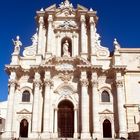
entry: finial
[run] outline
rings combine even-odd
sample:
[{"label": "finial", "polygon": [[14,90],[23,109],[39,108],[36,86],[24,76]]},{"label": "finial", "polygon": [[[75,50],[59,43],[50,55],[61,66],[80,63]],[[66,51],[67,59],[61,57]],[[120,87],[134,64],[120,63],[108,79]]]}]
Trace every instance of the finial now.
[{"label": "finial", "polygon": [[41,7],[40,11],[44,11],[43,7],[42,9]]},{"label": "finial", "polygon": [[93,10],[91,7],[90,9],[91,13]]},{"label": "finial", "polygon": [[116,38],[114,38],[114,43],[113,41],[115,49],[118,50],[120,48],[120,44],[118,42]]}]

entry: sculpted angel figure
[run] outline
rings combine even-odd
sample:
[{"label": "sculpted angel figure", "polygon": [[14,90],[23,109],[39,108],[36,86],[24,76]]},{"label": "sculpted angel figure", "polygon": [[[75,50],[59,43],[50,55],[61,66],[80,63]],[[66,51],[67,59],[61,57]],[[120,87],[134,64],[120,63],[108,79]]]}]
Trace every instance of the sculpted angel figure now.
[{"label": "sculpted angel figure", "polygon": [[113,44],[114,42],[115,50],[117,51],[121,48],[119,43],[118,42],[116,38],[115,37]]},{"label": "sculpted angel figure", "polygon": [[67,39],[63,45],[63,56],[70,56],[69,48],[69,44]]},{"label": "sculpted angel figure", "polygon": [[20,37],[18,36],[17,35],[16,40],[14,40],[12,39],[15,49],[14,47],[14,53],[19,54],[20,52],[20,47],[22,46],[22,42],[20,41]]}]

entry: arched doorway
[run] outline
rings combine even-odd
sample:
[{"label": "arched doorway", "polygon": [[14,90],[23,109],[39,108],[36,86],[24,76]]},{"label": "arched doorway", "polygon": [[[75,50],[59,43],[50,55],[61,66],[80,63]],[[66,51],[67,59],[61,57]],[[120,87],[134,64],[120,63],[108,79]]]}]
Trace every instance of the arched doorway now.
[{"label": "arched doorway", "polygon": [[105,121],[104,119],[103,126],[103,137],[106,138],[112,138],[112,133],[111,124],[109,120],[107,118]]},{"label": "arched doorway", "polygon": [[28,136],[28,121],[25,119],[23,119],[20,123],[20,135],[18,136],[23,137],[27,138]]},{"label": "arched doorway", "polygon": [[70,101],[66,100],[65,100],[61,102],[60,102],[58,106],[58,136],[61,137],[73,137],[74,129],[74,109],[73,105]]}]

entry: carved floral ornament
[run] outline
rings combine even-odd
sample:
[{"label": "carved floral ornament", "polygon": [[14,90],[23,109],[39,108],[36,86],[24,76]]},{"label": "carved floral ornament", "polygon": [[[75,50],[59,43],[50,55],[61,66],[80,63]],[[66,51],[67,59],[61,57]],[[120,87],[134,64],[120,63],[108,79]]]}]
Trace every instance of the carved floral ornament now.
[{"label": "carved floral ornament", "polygon": [[59,79],[60,77],[62,81],[67,82],[71,80],[72,76],[72,74],[70,74],[67,72],[65,73],[60,73],[59,75]]},{"label": "carved floral ornament", "polygon": [[45,86],[53,86],[54,85],[52,80],[48,79],[45,79],[44,82],[45,82]]},{"label": "carved floral ornament", "polygon": [[117,79],[119,80],[116,80],[116,86],[119,87],[123,87],[123,82],[125,82],[121,79]]}]

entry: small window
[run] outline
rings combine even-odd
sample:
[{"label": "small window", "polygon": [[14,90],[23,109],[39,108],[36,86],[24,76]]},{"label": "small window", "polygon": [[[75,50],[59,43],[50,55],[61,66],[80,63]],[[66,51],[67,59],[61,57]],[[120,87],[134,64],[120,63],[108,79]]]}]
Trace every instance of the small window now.
[{"label": "small window", "polygon": [[0,118],[0,124],[2,124],[2,118]]},{"label": "small window", "polygon": [[30,95],[29,91],[24,91],[22,95],[22,102],[30,102]]},{"label": "small window", "polygon": [[104,102],[110,102],[110,96],[108,92],[107,91],[103,91],[101,97],[101,101]]}]

